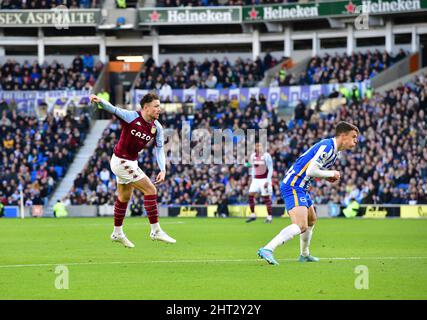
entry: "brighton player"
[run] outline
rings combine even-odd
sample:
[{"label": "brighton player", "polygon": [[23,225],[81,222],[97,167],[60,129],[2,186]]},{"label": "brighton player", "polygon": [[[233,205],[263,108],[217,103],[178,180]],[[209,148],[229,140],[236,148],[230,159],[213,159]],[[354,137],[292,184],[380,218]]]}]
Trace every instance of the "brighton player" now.
[{"label": "brighton player", "polygon": [[255,146],[255,153],[252,154],[249,161],[252,168],[251,172],[252,180],[249,190],[249,202],[251,214],[249,218],[245,221],[248,223],[256,220],[255,207],[255,197],[257,193],[261,193],[265,206],[266,204],[268,214],[265,223],[272,223],[272,202],[271,198],[272,192],[272,186],[273,164],[271,155],[267,152],[263,152],[263,146],[258,142]]},{"label": "brighton player", "polygon": [[[175,243],[176,241],[164,232],[161,228],[158,221],[157,192],[155,185],[165,181],[165,156],[163,147],[164,141],[163,129],[158,120],[160,112],[160,102],[158,96],[152,93],[148,93],[141,99],[140,103],[142,110],[138,112],[126,110],[113,106],[108,102],[94,95],[89,96],[92,103],[96,103],[98,107],[111,113],[118,117],[122,128],[120,138],[114,149],[110,164],[112,172],[116,175],[118,195],[114,208],[114,230],[111,236],[111,240],[122,243],[125,247],[133,248],[134,244],[128,240],[123,231],[123,222],[129,201],[135,188],[141,191],[144,195],[144,207],[147,213],[151,228],[150,236],[152,240],[158,240],[170,243]],[[153,185],[153,183],[138,166],[138,154],[153,138],[155,143],[155,153],[160,170]]]},{"label": "brighton player", "polygon": [[293,166],[289,168],[280,186],[281,195],[285,202],[286,209],[291,219],[292,224],[285,228],[265,246],[258,250],[258,256],[266,261],[270,264],[278,264],[273,255],[274,250],[279,246],[289,241],[295,236],[300,235],[300,245],[301,253],[299,259],[302,262],[317,262],[319,259],[310,255],[309,250],[310,243],[316,218],[314,207],[307,190],[311,182],[315,178],[323,178],[330,182],[337,182],[341,177],[340,172],[333,170],[329,170],[339,156],[341,151],[351,149],[356,146],[359,133],[358,127],[344,121],[338,123],[335,129],[335,137],[322,140],[310,148],[297,159]]}]

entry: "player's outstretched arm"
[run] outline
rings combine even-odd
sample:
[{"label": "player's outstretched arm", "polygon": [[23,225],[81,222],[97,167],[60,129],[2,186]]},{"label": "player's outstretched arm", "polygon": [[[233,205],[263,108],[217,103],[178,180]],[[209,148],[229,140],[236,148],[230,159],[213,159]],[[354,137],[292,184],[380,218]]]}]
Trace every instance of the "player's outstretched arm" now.
[{"label": "player's outstretched arm", "polygon": [[159,122],[157,120],[155,123],[157,131],[156,138],[156,143],[155,150],[154,150],[157,162],[160,169],[160,173],[157,175],[155,183],[156,184],[163,182],[165,179],[166,171],[165,167],[165,163],[164,140],[164,136],[163,129]]},{"label": "player's outstretched arm", "polygon": [[266,165],[268,170],[267,181],[269,183],[271,183],[273,174],[273,161],[271,156],[268,152],[266,155]]},{"label": "player's outstretched arm", "polygon": [[334,170],[322,170],[316,161],[311,161],[310,165],[308,167],[306,172],[307,176],[320,178],[327,179],[332,182],[340,179],[340,174],[338,171]]},{"label": "player's outstretched arm", "polygon": [[91,95],[90,98],[91,103],[95,103],[98,107],[99,108],[107,111],[115,115],[125,121],[129,123],[131,122],[138,117],[138,112],[134,111],[127,110],[113,106],[112,104],[105,100],[95,95]]}]

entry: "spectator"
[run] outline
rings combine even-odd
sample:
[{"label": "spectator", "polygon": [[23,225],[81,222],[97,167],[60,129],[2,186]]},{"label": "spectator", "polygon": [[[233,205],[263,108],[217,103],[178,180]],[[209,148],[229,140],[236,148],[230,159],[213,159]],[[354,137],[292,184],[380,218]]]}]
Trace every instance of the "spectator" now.
[{"label": "spectator", "polygon": [[[46,204],[48,196],[52,193],[58,182],[58,174],[53,166],[58,165],[63,172],[67,170],[77,150],[83,142],[76,135],[76,131],[68,131],[70,127],[80,128],[79,135],[84,134],[89,128],[89,122],[85,120],[89,115],[83,114],[74,118],[68,114],[62,117],[54,116],[50,114],[43,120],[39,120],[34,117],[13,111],[3,113],[3,117],[10,121],[10,126],[0,125],[0,143],[2,147],[0,151],[0,193],[4,195],[6,204],[11,205],[18,205],[18,197],[14,194],[21,184],[26,199],[33,204]],[[55,156],[60,154],[65,156],[55,162]],[[70,144],[70,137],[76,142]]]},{"label": "spectator", "polygon": [[[332,135],[335,123],[340,120],[350,121],[362,129],[357,148],[336,163],[335,168],[344,174],[340,184],[332,185],[323,181],[314,181],[312,188],[313,198],[320,204],[336,203],[347,205],[353,197],[357,202],[372,203],[416,203],[426,203],[427,190],[426,108],[421,99],[427,92],[427,77],[421,75],[409,82],[387,92],[382,96],[377,94],[371,99],[361,97],[341,106],[330,114],[311,113],[307,110],[298,113],[298,122],[286,123],[284,119],[279,118],[275,109],[268,108],[265,98],[260,95],[258,100],[253,97],[245,108],[232,108],[231,101],[207,102],[192,114],[187,114],[182,111],[175,114],[162,114],[159,120],[167,128],[181,129],[182,120],[191,120],[192,129],[205,128],[211,132],[215,128],[234,130],[240,128],[244,130],[267,126],[268,134],[268,149],[273,158],[274,165],[273,186],[277,186],[290,165],[311,145],[328,134]],[[167,163],[168,180],[158,187],[158,196],[164,204],[217,204],[222,194],[226,194],[230,204],[247,203],[247,191],[250,171],[243,165],[190,165]],[[101,180],[98,175],[108,163],[112,150],[112,146],[116,143],[120,132],[119,122],[115,118],[104,133],[99,143],[94,157],[83,171],[81,177],[86,180],[82,192],[71,191],[70,198],[75,203],[93,203],[92,197],[107,201],[114,197],[114,183],[109,186],[107,196],[97,195],[96,187]],[[157,170],[154,157],[151,153],[144,153],[138,160],[145,169],[147,176],[153,178]],[[279,189],[275,187],[273,196],[275,203],[280,203],[281,199]]]},{"label": "spectator", "polygon": [[100,173],[100,178],[102,182],[106,185],[108,185],[110,178],[110,172],[105,166]]},{"label": "spectator", "polygon": [[[372,53],[369,49],[366,53],[354,53],[350,55],[345,54],[341,55],[336,54],[332,56],[326,53],[323,57],[315,56],[308,62],[306,70],[299,75],[290,74],[284,75],[283,70],[278,71],[272,83],[275,85],[278,81],[281,86],[304,85],[336,83],[342,83],[359,82],[369,80],[395,63],[408,55],[408,53],[401,49],[395,57],[390,56],[386,51],[382,52],[376,50]],[[357,99],[357,93],[356,91],[354,98]]]},{"label": "spectator", "polygon": [[78,56],[73,60],[71,68],[66,69],[64,65],[54,61],[50,64],[46,63],[40,66],[36,61],[32,65],[26,60],[22,65],[13,60],[8,60],[2,65],[0,65],[0,73],[2,76],[0,80],[0,87],[4,90],[60,90],[73,89],[80,90],[84,89],[89,90],[94,86],[95,82],[103,68],[103,65],[100,61],[93,65],[93,58],[89,55],[85,55],[85,66],[82,58]]},{"label": "spectator", "polygon": [[[206,59],[202,62],[196,62],[190,58],[187,62],[181,57],[176,65],[167,60],[160,66],[155,65],[154,60],[150,59],[144,65],[140,74],[140,78],[135,82],[135,88],[140,89],[159,89],[163,86],[167,86],[173,89],[204,88],[234,88],[254,86],[263,79],[265,67],[263,62],[259,57],[256,61],[238,59],[232,65],[226,56],[221,62],[216,58],[211,61]],[[277,60],[272,57],[266,57],[271,66],[276,64]]]}]

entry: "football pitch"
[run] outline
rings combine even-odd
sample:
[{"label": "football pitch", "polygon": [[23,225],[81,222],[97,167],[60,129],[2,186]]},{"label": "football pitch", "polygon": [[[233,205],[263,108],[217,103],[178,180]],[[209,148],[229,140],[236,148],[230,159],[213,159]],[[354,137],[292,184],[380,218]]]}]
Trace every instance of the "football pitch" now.
[{"label": "football pitch", "polygon": [[313,234],[311,253],[321,258],[319,263],[301,263],[297,261],[299,254],[299,237],[276,250],[275,255],[281,265],[272,266],[257,257],[256,252],[290,222],[287,218],[274,219],[273,224],[264,224],[261,218],[250,224],[239,218],[160,218],[161,227],[178,241],[175,245],[151,241],[149,237],[149,225],[146,218],[125,218],[124,231],[136,247],[128,249],[110,241],[113,218],[25,219],[0,219],[0,299],[151,299],[160,300],[209,299],[231,300],[342,299],[427,299],[427,220],[380,219],[319,219]]}]

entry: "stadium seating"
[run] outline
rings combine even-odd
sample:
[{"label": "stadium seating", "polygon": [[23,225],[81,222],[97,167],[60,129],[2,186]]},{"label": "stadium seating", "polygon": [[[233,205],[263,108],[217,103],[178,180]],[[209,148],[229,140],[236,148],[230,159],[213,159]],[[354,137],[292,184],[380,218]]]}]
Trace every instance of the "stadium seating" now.
[{"label": "stadium seating", "polygon": [[4,64],[0,65],[0,89],[5,90],[47,90],[70,89],[80,90],[84,89],[89,90],[93,87],[99,75],[102,70],[103,64],[99,62],[94,63],[92,55],[86,54],[82,56],[76,56],[73,61],[71,66],[67,68],[62,64],[56,61],[49,64],[45,63],[40,66],[36,61],[32,63],[26,61],[21,65],[14,60],[8,59]]},{"label": "stadium seating", "polygon": [[77,9],[96,8],[100,6],[100,1],[96,0],[31,0],[27,1],[17,0],[3,0],[0,5],[0,9],[48,9],[53,8],[60,5],[64,5],[71,9]]},{"label": "stadium seating", "polygon": [[[192,116],[192,128],[232,128],[268,128],[269,151],[273,158],[274,164],[273,186],[274,190],[274,203],[282,203],[278,186],[288,168],[304,150],[317,141],[327,136],[332,136],[334,124],[341,119],[351,122],[360,127],[361,133],[359,143],[355,151],[346,153],[336,164],[336,168],[342,172],[342,180],[336,187],[322,181],[316,181],[313,185],[311,193],[314,201],[319,204],[336,203],[346,204],[353,198],[363,203],[427,203],[427,162],[426,143],[427,77],[421,76],[415,80],[388,92],[383,96],[376,95],[371,99],[350,99],[335,112],[330,114],[320,114],[301,104],[300,121],[287,123],[276,116],[276,110],[268,108],[262,96],[258,102],[254,98],[244,110],[234,109],[227,103],[215,103],[208,102]],[[169,165],[167,167],[167,181],[158,187],[159,200],[164,204],[217,204],[221,197],[226,192],[230,203],[247,203],[247,192],[250,180],[248,168],[243,165]],[[70,194],[71,203],[80,203],[95,204],[112,203],[115,191],[115,184],[112,172],[107,191],[101,186],[100,173],[103,167],[109,169],[109,160],[120,133],[118,120],[113,120],[109,128],[105,132],[91,161],[85,168]],[[138,164],[153,181],[158,171],[156,162],[151,152],[142,152]],[[162,115],[160,122],[167,128],[181,128],[184,113],[172,115]],[[136,199],[141,199],[140,193]]]},{"label": "stadium seating", "polygon": [[157,7],[185,7],[189,6],[193,7],[208,6],[226,6],[228,5],[233,6],[254,5],[267,4],[290,3],[305,2],[309,2],[306,0],[285,0],[281,1],[273,0],[157,0]]},{"label": "stadium seating", "polygon": [[373,52],[369,51],[363,53],[361,52],[350,55],[344,54],[340,55],[336,54],[332,56],[327,54],[322,57],[317,56],[312,58],[307,65],[306,71],[300,74],[295,75],[284,70],[278,71],[270,86],[308,85],[317,84],[356,82],[360,82],[365,80],[369,80],[395,63],[406,57],[408,53],[402,50],[397,55],[393,56],[384,51],[382,52],[377,50]]},{"label": "stadium seating", "polygon": [[237,59],[234,63],[230,61],[225,56],[221,61],[215,58],[211,60],[206,59],[202,62],[197,62],[192,59],[186,61],[181,57],[177,63],[173,64],[171,61],[167,60],[159,66],[150,57],[144,65],[140,75],[135,84],[135,89],[160,89],[164,86],[169,86],[173,89],[202,88],[226,88],[249,87],[256,86],[258,82],[262,80],[266,70],[276,65],[277,60],[267,53],[262,61],[261,57],[253,61],[249,60]]},{"label": "stadium seating", "polygon": [[75,153],[84,140],[90,124],[88,116],[84,114],[78,117],[73,117],[69,115],[62,117],[54,116],[50,113],[45,120],[39,120],[34,117],[13,111],[3,110],[0,122],[0,143],[1,149],[0,156],[1,160],[0,165],[0,201],[9,205],[19,205],[20,198],[18,186],[22,186],[26,205],[37,204],[46,205],[48,197],[53,191],[73,160]]}]

